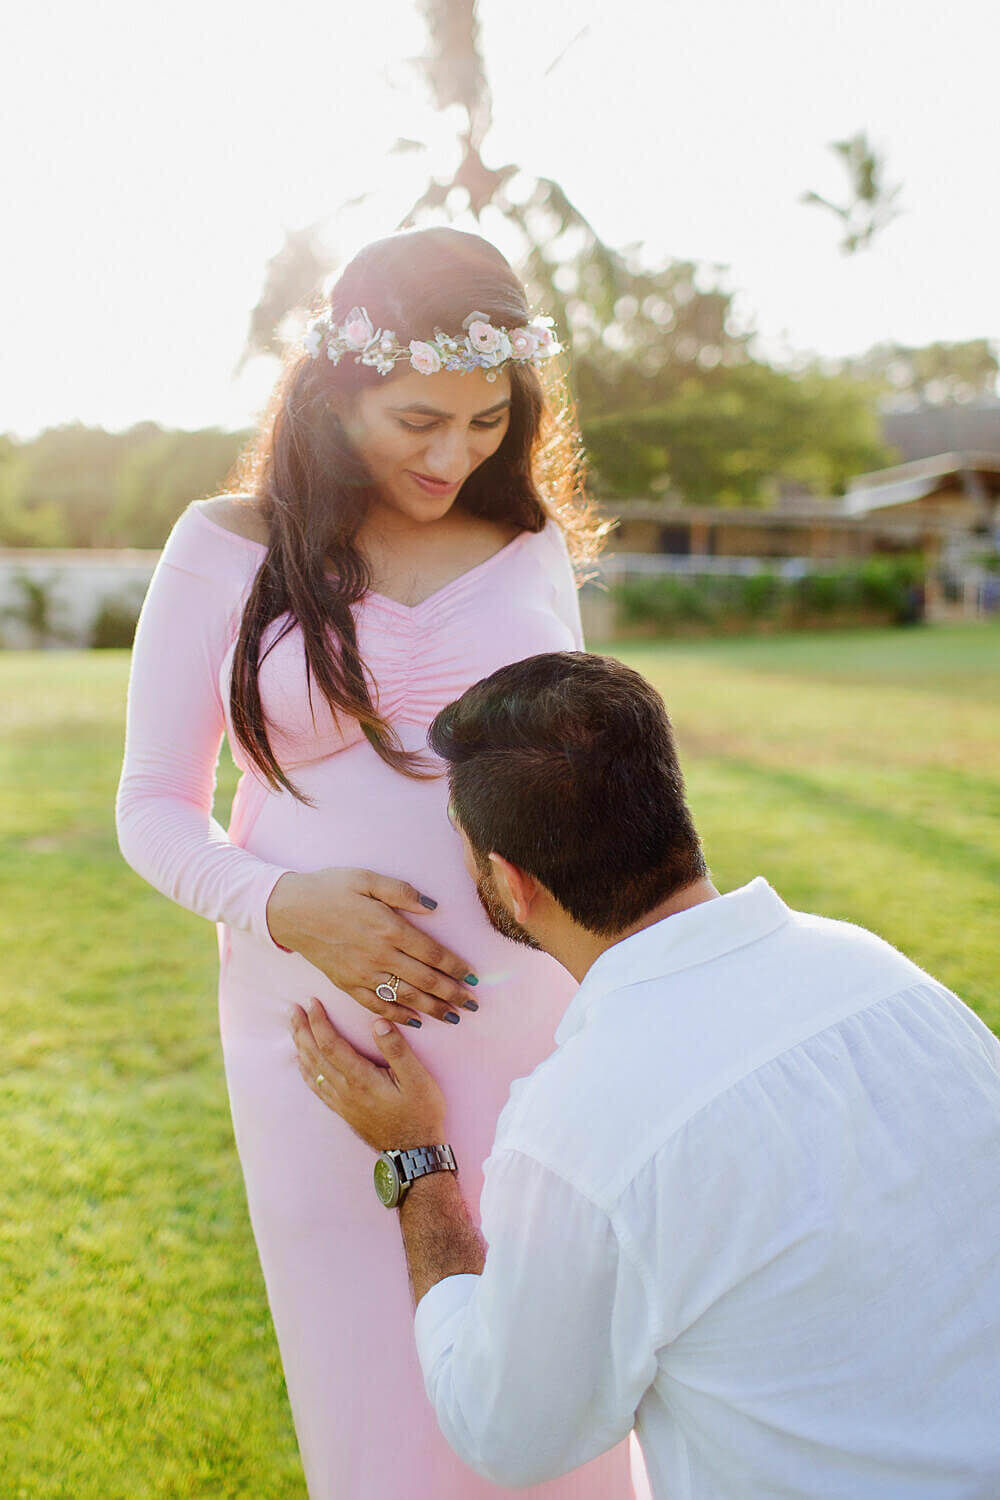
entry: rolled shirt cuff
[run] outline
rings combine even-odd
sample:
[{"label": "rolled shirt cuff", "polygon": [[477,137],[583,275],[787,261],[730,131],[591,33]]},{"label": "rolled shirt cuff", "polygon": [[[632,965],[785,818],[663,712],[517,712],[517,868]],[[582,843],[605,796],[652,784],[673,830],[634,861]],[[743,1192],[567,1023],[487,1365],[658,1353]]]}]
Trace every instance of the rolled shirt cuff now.
[{"label": "rolled shirt cuff", "polygon": [[479,1275],[463,1273],[443,1278],[426,1292],[417,1306],[414,1319],[414,1329],[417,1351],[429,1397],[431,1376],[441,1360],[453,1343],[463,1320],[466,1307],[481,1279]]}]

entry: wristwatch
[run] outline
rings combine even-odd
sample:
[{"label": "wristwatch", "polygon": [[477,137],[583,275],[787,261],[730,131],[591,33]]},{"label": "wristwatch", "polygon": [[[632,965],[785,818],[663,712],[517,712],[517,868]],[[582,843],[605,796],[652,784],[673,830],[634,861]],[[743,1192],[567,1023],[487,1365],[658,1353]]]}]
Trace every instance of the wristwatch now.
[{"label": "wristwatch", "polygon": [[404,1150],[392,1150],[384,1152],[377,1159],[374,1169],[374,1184],[377,1195],[384,1206],[390,1208],[399,1206],[414,1180],[424,1175],[441,1170],[457,1171],[457,1165],[451,1145],[428,1146]]}]

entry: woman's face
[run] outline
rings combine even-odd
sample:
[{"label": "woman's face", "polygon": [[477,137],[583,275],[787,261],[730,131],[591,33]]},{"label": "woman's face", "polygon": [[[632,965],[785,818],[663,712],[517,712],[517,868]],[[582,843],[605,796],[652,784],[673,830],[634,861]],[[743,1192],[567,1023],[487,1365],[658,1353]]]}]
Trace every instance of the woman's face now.
[{"label": "woman's face", "polygon": [[439,519],[450,510],[468,476],[498,449],[509,427],[511,390],[510,375],[502,369],[491,384],[482,368],[466,372],[442,371],[428,376],[411,369],[358,392],[343,422],[348,436],[368,464],[379,487],[383,507],[421,523]]}]

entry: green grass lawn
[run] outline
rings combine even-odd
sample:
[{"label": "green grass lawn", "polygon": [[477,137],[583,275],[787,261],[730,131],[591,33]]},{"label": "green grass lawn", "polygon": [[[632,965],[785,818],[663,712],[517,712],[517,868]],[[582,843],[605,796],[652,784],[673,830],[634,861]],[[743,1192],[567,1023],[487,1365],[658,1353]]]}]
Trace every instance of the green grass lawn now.
[{"label": "green grass lawn", "polygon": [[[112,810],[121,750],[126,653],[8,653],[0,657],[4,733],[0,787],[0,901],[5,923],[0,1148],[0,1262],[4,1293],[0,1328],[2,1496],[107,1500],[191,1496],[301,1500],[305,1493],[233,1144],[216,1030],[214,929],[152,892],[119,859]],[[1000,1031],[996,965],[1000,920],[1000,627],[958,627],[691,643],[645,643],[617,650],[661,689],[676,725],[691,799],[717,884],[726,889],[764,873],[790,904],[863,923],[893,942],[951,986]],[[225,812],[235,779],[225,756],[217,811]]]}]

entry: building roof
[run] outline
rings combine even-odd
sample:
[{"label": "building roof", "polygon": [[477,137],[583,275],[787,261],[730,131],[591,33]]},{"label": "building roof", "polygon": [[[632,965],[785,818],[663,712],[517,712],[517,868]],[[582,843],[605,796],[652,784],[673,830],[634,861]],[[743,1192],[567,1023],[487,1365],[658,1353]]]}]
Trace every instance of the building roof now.
[{"label": "building roof", "polygon": [[990,497],[1000,496],[1000,452],[950,451],[854,477],[849,482],[842,504],[844,514],[859,516],[901,505],[960,487],[965,495],[986,505]]},{"label": "building roof", "polygon": [[880,414],[880,423],[884,441],[898,449],[901,464],[956,451],[988,453],[1000,457],[1000,398],[982,398],[974,401],[941,405],[896,406],[883,408]]}]

